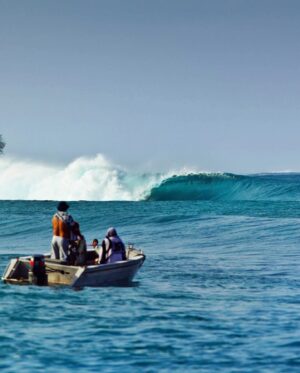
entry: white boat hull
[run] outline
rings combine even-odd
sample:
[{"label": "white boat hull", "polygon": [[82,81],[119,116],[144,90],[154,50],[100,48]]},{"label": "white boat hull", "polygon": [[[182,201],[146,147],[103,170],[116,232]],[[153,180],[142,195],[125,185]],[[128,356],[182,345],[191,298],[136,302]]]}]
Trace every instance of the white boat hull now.
[{"label": "white boat hull", "polygon": [[[130,283],[140,268],[143,264],[146,256],[140,251],[133,249],[127,253],[128,259],[124,261],[106,264],[95,264],[83,266],[73,266],[53,260],[45,256],[45,264],[47,276],[47,285],[66,285],[74,287],[83,287],[87,286],[96,287],[110,285],[121,285]],[[29,272],[30,264],[29,266],[30,257],[20,257],[22,258],[12,259],[8,265],[3,275],[2,279],[4,282],[16,284],[30,284],[30,279]]]},{"label": "white boat hull", "polygon": [[114,284],[119,285],[131,282],[139,269],[142,265],[144,261],[142,258],[138,258],[130,260],[108,264],[92,266],[87,267],[74,282],[72,286],[76,287],[89,286],[98,286]]}]

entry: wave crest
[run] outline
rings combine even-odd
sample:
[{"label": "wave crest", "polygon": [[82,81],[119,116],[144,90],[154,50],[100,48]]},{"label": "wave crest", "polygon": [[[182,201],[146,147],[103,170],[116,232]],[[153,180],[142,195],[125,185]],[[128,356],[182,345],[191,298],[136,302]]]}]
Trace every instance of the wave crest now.
[{"label": "wave crest", "polygon": [[175,175],[162,181],[161,184],[152,188],[146,198],[148,200],[207,200],[226,199],[233,196],[234,191],[237,186],[237,181],[243,180],[242,176],[231,174],[205,174],[201,173],[202,174]]},{"label": "wave crest", "polygon": [[129,201],[146,200],[150,201],[183,200],[285,200],[300,201],[300,174],[272,174],[244,176],[227,173],[190,173],[185,170],[170,173],[132,173],[121,167],[112,164],[103,155],[99,154],[94,157],[80,157],[64,167],[3,157],[0,160],[0,199],[15,200],[77,200],[100,201],[113,201],[120,200]]},{"label": "wave crest", "polygon": [[165,200],[201,200],[230,201],[234,200],[263,201],[300,201],[300,174],[272,174],[245,176],[226,173],[214,174],[202,174],[175,175],[162,181],[161,183],[150,190],[146,198],[148,200],[164,201]]}]

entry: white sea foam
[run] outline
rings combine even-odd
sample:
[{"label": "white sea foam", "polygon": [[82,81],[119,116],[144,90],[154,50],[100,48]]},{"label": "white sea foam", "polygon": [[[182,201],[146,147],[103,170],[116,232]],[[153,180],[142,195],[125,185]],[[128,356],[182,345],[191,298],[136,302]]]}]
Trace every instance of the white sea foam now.
[{"label": "white sea foam", "polygon": [[190,172],[186,169],[178,172],[169,172],[166,174],[159,173],[155,174],[141,174],[129,172],[124,168],[115,165],[109,162],[103,155],[99,154],[94,157],[81,157],[64,166],[58,166],[14,158],[4,156],[0,158],[0,199],[19,200],[91,200],[95,201],[120,200],[138,200],[143,198],[152,187],[158,184],[165,178],[175,173],[180,174]]}]

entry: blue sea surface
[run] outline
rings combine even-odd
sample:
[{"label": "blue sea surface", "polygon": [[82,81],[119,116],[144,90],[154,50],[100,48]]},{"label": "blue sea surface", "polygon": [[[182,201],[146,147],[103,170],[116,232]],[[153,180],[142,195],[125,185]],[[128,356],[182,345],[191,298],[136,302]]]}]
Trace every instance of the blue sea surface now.
[{"label": "blue sea surface", "polygon": [[[299,175],[280,175],[269,177],[261,175],[255,178],[238,180],[238,186],[226,181],[221,186],[213,180],[205,181],[205,197],[195,198],[203,189],[203,179],[197,193],[193,186],[190,201],[186,191],[191,185],[191,179],[176,196],[170,181],[159,190],[155,189],[145,202],[92,202],[82,201],[70,202],[70,212],[81,225],[81,229],[89,243],[94,238],[101,240],[109,226],[115,226],[126,243],[132,242],[146,253],[147,259],[132,284],[126,287],[110,287],[75,289],[67,287],[46,287],[0,284],[0,372],[6,372],[146,372],[300,372],[300,199]],[[56,207],[55,201],[0,201],[0,270],[2,274],[10,258],[49,251],[51,236],[51,219]]]}]

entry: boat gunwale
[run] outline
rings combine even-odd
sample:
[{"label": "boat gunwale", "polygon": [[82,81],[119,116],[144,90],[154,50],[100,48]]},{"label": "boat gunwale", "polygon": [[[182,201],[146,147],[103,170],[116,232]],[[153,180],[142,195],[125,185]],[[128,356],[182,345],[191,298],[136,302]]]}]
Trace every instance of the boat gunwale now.
[{"label": "boat gunwale", "polygon": [[[84,268],[89,272],[94,272],[94,270],[99,270],[103,271],[126,267],[133,266],[137,264],[137,262],[141,261],[144,262],[146,257],[144,254],[139,254],[131,258],[127,259],[123,261],[119,261],[112,263],[96,264],[77,266],[65,264],[63,264],[59,262],[49,262],[48,264],[46,257],[45,264],[46,268],[51,268],[51,266],[59,267],[63,269],[64,268],[71,268],[73,269]],[[18,260],[24,262],[29,262],[31,256],[28,256],[24,257],[19,257]]]},{"label": "boat gunwale", "polygon": [[101,264],[86,266],[86,272],[93,272],[100,271],[102,272],[115,269],[124,268],[134,266],[138,264],[138,262],[142,262],[143,263],[145,259],[145,255],[142,254],[131,259],[127,259],[126,261],[120,261],[112,263],[102,264]]}]

